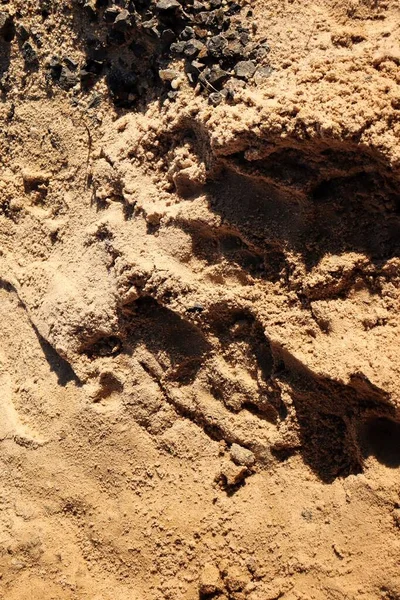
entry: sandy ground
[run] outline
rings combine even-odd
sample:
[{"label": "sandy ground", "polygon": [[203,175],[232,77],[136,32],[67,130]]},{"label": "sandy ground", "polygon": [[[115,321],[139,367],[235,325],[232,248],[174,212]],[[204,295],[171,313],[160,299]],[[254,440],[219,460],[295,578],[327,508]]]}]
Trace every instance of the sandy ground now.
[{"label": "sandy ground", "polygon": [[[0,481],[0,597],[9,600],[190,600],[210,598],[241,600],[364,600],[399,599],[400,453],[399,265],[400,235],[400,14],[397,0],[256,0],[243,7],[256,40],[268,39],[271,75],[254,78],[217,107],[187,81],[178,60],[178,94],[171,100],[152,88],[130,108],[114,105],[106,77],[99,76],[89,89],[52,85],[45,67],[54,55],[70,57],[81,66],[89,53],[85,33],[95,28],[81,6],[66,1],[4,0],[0,8],[14,18],[15,37],[1,42],[0,165]],[[38,60],[30,63],[20,25],[26,26]],[[118,61],[121,49],[112,49],[111,59]]]}]

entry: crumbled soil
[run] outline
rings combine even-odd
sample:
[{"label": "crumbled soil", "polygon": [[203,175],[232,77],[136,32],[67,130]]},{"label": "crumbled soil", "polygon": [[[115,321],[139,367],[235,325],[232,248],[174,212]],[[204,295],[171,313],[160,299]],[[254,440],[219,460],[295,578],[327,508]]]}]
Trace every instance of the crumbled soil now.
[{"label": "crumbled soil", "polygon": [[211,598],[221,600],[375,600],[400,598],[398,543],[400,520],[400,357],[398,340],[400,285],[400,17],[396,0],[291,0],[205,1],[3,0],[0,6],[0,391],[1,491],[0,596],[8,600],[190,600]]}]

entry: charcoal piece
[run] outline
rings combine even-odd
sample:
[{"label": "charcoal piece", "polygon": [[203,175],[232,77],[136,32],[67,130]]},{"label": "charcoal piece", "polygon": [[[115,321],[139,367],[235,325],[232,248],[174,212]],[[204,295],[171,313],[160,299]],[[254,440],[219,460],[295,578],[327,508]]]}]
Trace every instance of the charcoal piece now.
[{"label": "charcoal piece", "polygon": [[116,103],[122,106],[127,106],[138,96],[138,79],[134,74],[115,67],[107,75],[107,83],[109,87],[111,95]]}]

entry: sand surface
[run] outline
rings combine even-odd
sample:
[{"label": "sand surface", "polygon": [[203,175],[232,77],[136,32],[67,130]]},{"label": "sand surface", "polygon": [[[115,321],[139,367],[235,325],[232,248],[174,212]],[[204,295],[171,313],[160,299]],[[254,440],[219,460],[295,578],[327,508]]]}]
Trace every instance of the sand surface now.
[{"label": "sand surface", "polygon": [[[248,81],[238,78],[220,102],[219,89],[191,83],[178,56],[160,66],[174,71],[173,84],[161,85],[154,72],[160,65],[154,43],[145,41],[147,55],[119,40],[124,22],[110,44],[102,15],[112,2],[67,0],[1,0],[0,15],[0,597],[9,600],[301,600],[399,600],[400,502],[400,189],[400,11],[398,0],[257,0],[239,3],[242,9],[232,17],[250,30],[258,70]],[[135,3],[120,1],[116,14]],[[100,47],[105,59],[90,55]],[[59,72],[66,57],[71,68]]]}]

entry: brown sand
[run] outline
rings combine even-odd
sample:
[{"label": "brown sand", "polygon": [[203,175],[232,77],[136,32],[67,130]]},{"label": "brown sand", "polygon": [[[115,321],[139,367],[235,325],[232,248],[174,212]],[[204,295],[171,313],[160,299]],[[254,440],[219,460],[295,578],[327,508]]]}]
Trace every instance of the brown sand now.
[{"label": "brown sand", "polygon": [[[49,95],[42,69],[26,73],[17,42],[11,44],[6,90],[0,108],[0,312],[0,431],[1,447],[0,596],[8,600],[151,600],[217,597],[221,600],[399,599],[400,451],[399,267],[400,199],[400,16],[398,0],[254,0],[254,20],[271,45],[272,76],[244,87],[233,103],[212,107],[183,80],[176,103],[152,101],[135,112],[115,109],[103,78],[95,86],[101,105],[89,108],[92,91],[72,103],[73,93],[54,88]],[[35,0],[12,0],[4,5],[43,37],[42,54],[63,50],[80,61],[85,51],[63,1],[44,23]]]}]

